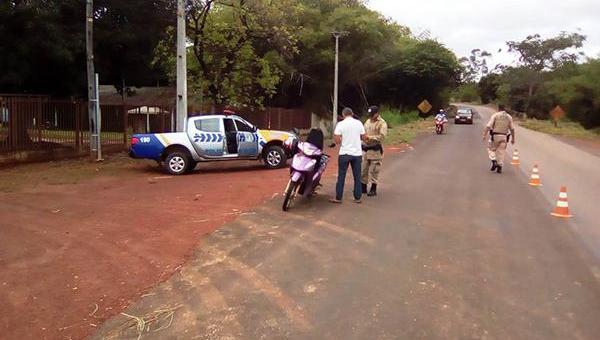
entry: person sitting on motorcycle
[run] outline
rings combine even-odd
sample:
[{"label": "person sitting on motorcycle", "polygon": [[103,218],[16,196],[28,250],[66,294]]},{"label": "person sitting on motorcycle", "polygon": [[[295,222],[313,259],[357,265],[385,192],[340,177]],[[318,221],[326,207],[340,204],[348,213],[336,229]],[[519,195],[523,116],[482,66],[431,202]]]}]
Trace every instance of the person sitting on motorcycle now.
[{"label": "person sitting on motorcycle", "polygon": [[444,123],[448,122],[447,116],[444,110],[442,109],[440,109],[438,114],[435,116],[435,120],[442,119]]},{"label": "person sitting on motorcycle", "polygon": [[307,137],[306,142],[311,144],[318,148],[321,152],[320,156],[315,157],[319,165],[315,168],[318,169],[322,166],[324,166],[324,162],[327,160],[322,156],[325,156],[321,153],[323,152],[324,144],[324,135],[321,129],[317,128],[312,128],[309,132],[308,136]]},{"label": "person sitting on motorcycle", "polygon": [[319,150],[323,151],[324,143],[324,135],[321,129],[316,128],[312,128],[309,132],[308,136],[307,137],[306,142],[311,144],[318,148]]}]

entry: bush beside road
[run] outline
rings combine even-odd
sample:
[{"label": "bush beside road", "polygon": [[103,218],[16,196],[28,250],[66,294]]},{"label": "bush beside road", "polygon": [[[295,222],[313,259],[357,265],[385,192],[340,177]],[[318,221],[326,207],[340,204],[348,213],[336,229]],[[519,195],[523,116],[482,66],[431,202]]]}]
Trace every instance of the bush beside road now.
[{"label": "bush beside road", "polygon": [[388,136],[386,139],[386,144],[395,145],[403,143],[411,143],[420,134],[432,127],[433,123],[430,119],[421,119],[417,111],[403,112],[387,107],[383,107],[381,111],[381,115],[386,121],[389,127]]}]

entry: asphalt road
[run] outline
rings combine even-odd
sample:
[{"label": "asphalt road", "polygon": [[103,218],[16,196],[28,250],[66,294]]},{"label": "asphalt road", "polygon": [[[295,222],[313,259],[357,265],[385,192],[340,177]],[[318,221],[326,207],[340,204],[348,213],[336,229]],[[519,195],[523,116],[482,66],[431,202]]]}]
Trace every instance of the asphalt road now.
[{"label": "asphalt road", "polygon": [[[146,294],[144,298],[120,316],[109,321],[100,328],[95,338],[137,339],[140,329],[144,339],[464,339],[597,339],[600,332],[600,280],[592,274],[598,262],[569,223],[549,216],[551,207],[543,192],[530,187],[521,170],[508,167],[503,175],[489,172],[485,149],[480,139],[481,120],[474,126],[450,126],[445,136],[429,135],[419,140],[413,151],[387,157],[380,196],[366,199],[363,205],[352,204],[349,191],[343,205],[328,205],[326,195],[294,205],[289,213],[280,212],[281,199],[277,198],[254,212],[244,215],[203,240],[197,253],[176,275]],[[323,194],[334,192],[331,180]]]},{"label": "asphalt road", "polygon": [[[552,136],[516,126],[517,142],[515,147],[519,149],[521,163],[520,170],[524,176],[529,176],[534,163],[539,166],[543,186],[538,188],[548,201],[551,207],[555,204],[561,186],[566,186],[568,190],[570,210],[574,217],[569,223],[571,228],[594,254],[596,258],[600,259],[600,226],[598,204],[600,196],[600,157],[596,154],[589,153]],[[492,110],[485,107],[478,106],[474,108],[487,120],[491,116]],[[600,279],[600,269],[594,268],[596,274]],[[512,148],[510,148],[510,155],[512,155]]]}]

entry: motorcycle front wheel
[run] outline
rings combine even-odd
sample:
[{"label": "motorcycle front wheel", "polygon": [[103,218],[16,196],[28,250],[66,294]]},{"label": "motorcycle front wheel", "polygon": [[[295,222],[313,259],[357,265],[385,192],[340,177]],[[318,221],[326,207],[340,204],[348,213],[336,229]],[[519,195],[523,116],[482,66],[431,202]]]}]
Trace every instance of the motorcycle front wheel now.
[{"label": "motorcycle front wheel", "polygon": [[298,187],[298,182],[295,182],[290,179],[286,188],[284,195],[284,200],[282,206],[282,210],[284,211],[288,211],[292,201],[295,195],[297,187]]}]

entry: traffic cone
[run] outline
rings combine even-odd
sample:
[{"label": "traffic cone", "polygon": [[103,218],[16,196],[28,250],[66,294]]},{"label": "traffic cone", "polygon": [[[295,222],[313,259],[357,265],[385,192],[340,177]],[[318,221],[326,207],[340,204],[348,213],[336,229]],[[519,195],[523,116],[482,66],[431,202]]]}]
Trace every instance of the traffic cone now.
[{"label": "traffic cone", "polygon": [[563,218],[569,218],[573,216],[569,214],[569,212],[567,190],[565,186],[562,186],[560,191],[558,200],[555,208],[551,214],[553,216]]},{"label": "traffic cone", "polygon": [[513,157],[511,163],[511,164],[516,166],[520,165],[519,153],[517,149],[516,148],[513,152]]},{"label": "traffic cone", "polygon": [[534,186],[542,186],[542,184],[540,178],[538,167],[537,165],[534,165],[531,176],[530,180],[529,185]]}]

